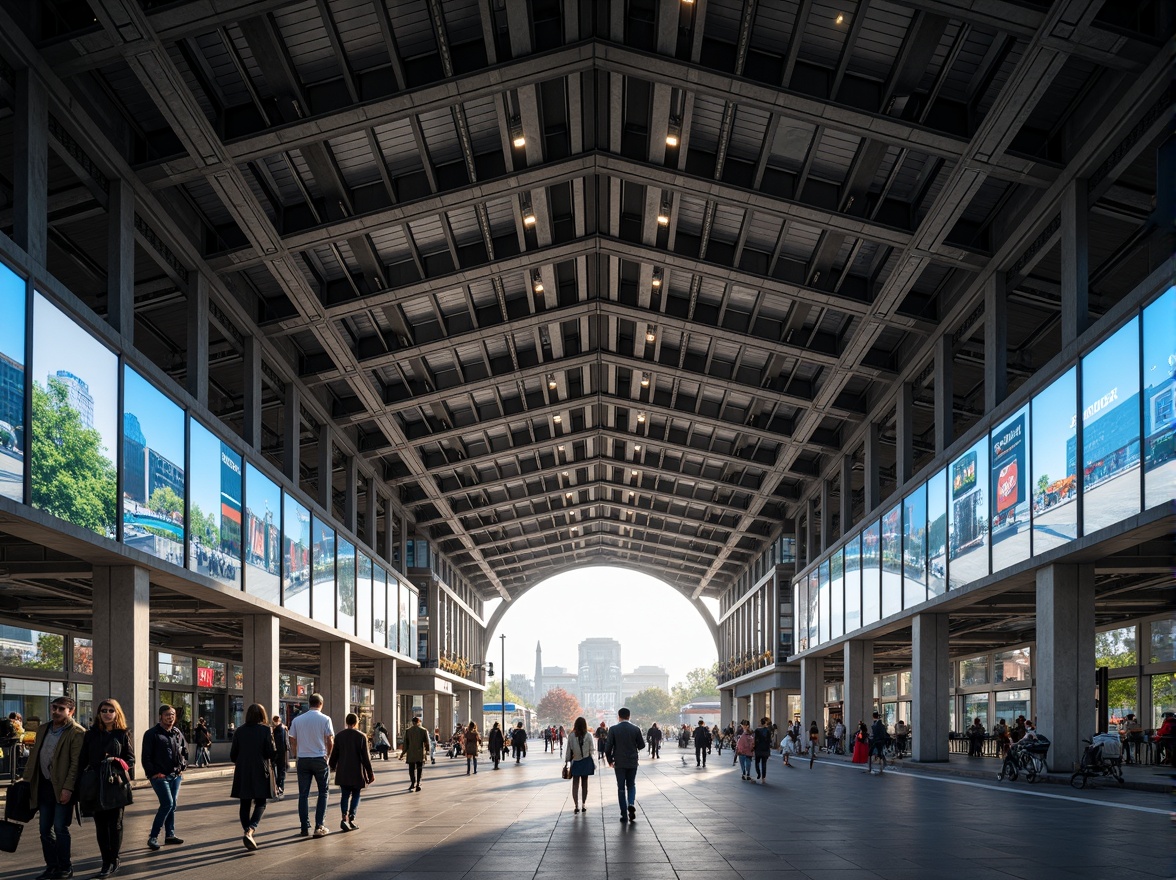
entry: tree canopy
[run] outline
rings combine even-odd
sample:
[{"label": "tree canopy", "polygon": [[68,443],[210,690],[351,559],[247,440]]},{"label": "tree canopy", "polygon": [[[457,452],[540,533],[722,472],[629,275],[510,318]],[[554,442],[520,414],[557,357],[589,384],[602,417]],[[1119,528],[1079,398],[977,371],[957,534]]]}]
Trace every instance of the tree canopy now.
[{"label": "tree canopy", "polygon": [[674,706],[678,708],[694,700],[711,700],[719,698],[718,677],[718,665],[717,661],[708,667],[699,667],[689,671],[684,682],[676,683],[671,690],[671,700]]},{"label": "tree canopy", "polygon": [[570,726],[577,716],[583,714],[583,710],[577,698],[572,694],[561,688],[552,688],[543,697],[536,708],[536,712],[541,723]]},{"label": "tree canopy", "polygon": [[677,726],[678,711],[671,701],[670,694],[661,688],[650,687],[632,696],[626,701],[626,705],[631,711],[633,722],[644,728],[656,721],[663,726]]},{"label": "tree canopy", "polygon": [[[483,695],[483,699],[484,703],[501,703],[502,685],[501,680],[496,680],[489,685]],[[505,702],[521,705],[526,702],[514,692],[508,685],[506,688],[506,698]]]}]

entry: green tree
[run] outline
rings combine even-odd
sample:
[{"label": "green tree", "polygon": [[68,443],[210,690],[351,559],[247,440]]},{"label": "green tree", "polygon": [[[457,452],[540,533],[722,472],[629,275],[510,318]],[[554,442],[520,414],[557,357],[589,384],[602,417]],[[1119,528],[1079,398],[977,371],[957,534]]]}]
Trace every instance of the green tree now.
[{"label": "green tree", "polygon": [[656,721],[664,726],[676,727],[677,723],[678,712],[672,703],[670,694],[661,688],[651,687],[640,692],[631,697],[626,703],[632,714],[632,720],[643,728]]},{"label": "green tree", "polygon": [[50,670],[64,670],[64,639],[62,635],[42,632],[38,635],[37,644],[37,654],[32,660],[25,664],[26,667]]},{"label": "green tree", "polygon": [[[1137,665],[1138,657],[1134,626],[1122,629],[1096,633],[1096,665],[1111,668],[1120,668]],[[1127,712],[1138,712],[1138,695],[1137,680],[1133,678],[1116,679],[1112,678],[1108,683],[1108,707],[1113,717],[1120,717]]]},{"label": "green tree", "polygon": [[220,543],[217,524],[214,513],[205,514],[198,505],[193,504],[189,515],[191,532],[193,540],[197,540],[204,544],[206,548],[219,549]]},{"label": "green tree", "polygon": [[671,698],[677,709],[693,700],[704,699],[715,699],[719,698],[718,677],[718,665],[717,661],[709,667],[699,667],[687,672],[686,681],[674,685],[671,691]]},{"label": "green tree", "polygon": [[1038,479],[1036,484],[1037,494],[1044,494],[1050,483],[1050,479],[1047,474],[1042,474]]},{"label": "green tree", "polygon": [[33,505],[55,516],[104,535],[114,534],[117,510],[115,466],[107,455],[98,431],[84,427],[78,413],[68,402],[68,389],[59,379],[50,378],[46,389],[33,385],[33,425],[30,461]]},{"label": "green tree", "polygon": [[572,694],[561,688],[553,688],[544,695],[536,708],[536,712],[541,723],[561,725],[569,728],[576,717],[582,714],[583,710],[577,698]]},{"label": "green tree", "polygon": [[[494,680],[487,688],[483,695],[483,699],[484,703],[498,703],[502,702],[501,698],[502,692],[502,684],[501,680]],[[506,688],[506,702],[522,705],[525,701],[515,693],[508,685]]]},{"label": "green tree", "polygon": [[175,515],[182,515],[184,505],[183,501],[177,493],[169,487],[160,487],[153,492],[148,502],[148,508],[166,518]]}]

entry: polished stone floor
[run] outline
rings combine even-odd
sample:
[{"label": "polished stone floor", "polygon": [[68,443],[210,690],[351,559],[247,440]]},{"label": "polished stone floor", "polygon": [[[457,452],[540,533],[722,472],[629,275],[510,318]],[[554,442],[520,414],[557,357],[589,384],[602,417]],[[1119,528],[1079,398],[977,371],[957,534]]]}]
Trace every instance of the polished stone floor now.
[{"label": "polished stone floor", "polygon": [[[331,789],[328,837],[318,840],[298,837],[295,797],[271,805],[258,834],[259,850],[251,854],[241,846],[236,804],[228,800],[229,778],[211,773],[183,785],[177,830],[186,843],[153,853],[144,846],[155,798],[142,790],[128,813],[122,877],[213,880],[254,874],[297,878],[354,877],[366,880],[470,880],[579,877],[612,880],[791,880],[967,878],[1143,878],[1176,876],[1176,827],[1167,815],[1172,806],[1166,794],[1105,788],[1080,792],[1061,785],[1009,784],[898,771],[878,777],[839,761],[785,768],[774,757],[766,787],[742,782],[727,753],[712,756],[705,771],[671,745],[658,762],[645,761],[638,778],[639,811],[636,823],[621,825],[611,771],[591,778],[588,813],[574,815],[569,785],[559,778],[559,761],[534,744],[529,759],[494,772],[484,760],[477,775],[466,777],[464,761],[441,758],[426,770],[421,793],[409,793],[404,764],[376,762],[377,783],[365,792],[357,818],[361,830],[345,834],[338,831],[338,791]],[[17,854],[0,853],[0,877],[27,880],[41,871],[37,828],[28,826]],[[75,877],[90,877],[98,868],[92,823],[74,829]]]}]

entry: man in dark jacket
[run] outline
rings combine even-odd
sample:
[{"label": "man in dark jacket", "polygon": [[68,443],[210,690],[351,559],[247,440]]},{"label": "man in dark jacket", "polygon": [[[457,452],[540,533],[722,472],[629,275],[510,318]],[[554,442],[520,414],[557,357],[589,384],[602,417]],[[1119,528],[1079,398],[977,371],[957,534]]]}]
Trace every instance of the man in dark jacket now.
[{"label": "man in dark jacket", "polygon": [[196,756],[195,767],[199,767],[211,765],[211,754],[210,749],[212,742],[211,732],[207,726],[205,718],[201,717],[193,731],[193,743],[196,747]]},{"label": "man in dark jacket", "polygon": [[505,743],[504,735],[499,722],[494,722],[491,730],[488,735],[487,739],[489,752],[493,763],[493,769],[497,770],[504,751]]},{"label": "man in dark jacket", "polygon": [[74,720],[75,701],[71,698],[63,696],[55,699],[50,707],[51,721],[38,726],[34,743],[22,777],[31,784],[31,807],[40,807],[40,835],[46,870],[39,876],[39,880],[72,876],[70,823],[72,816],[71,799],[77,783],[85,729]]},{"label": "man in dark jacket", "polygon": [[281,799],[284,793],[284,785],[288,768],[289,744],[288,730],[283,723],[280,715],[274,715],[272,719],[272,731],[275,748],[274,768],[276,773],[275,780],[277,798]]},{"label": "man in dark jacket", "polygon": [[636,798],[635,782],[640,753],[646,746],[639,727],[630,722],[630,709],[623,707],[618,710],[619,722],[610,728],[606,742],[606,758],[609,766],[614,768],[618,790],[618,800],[621,812],[620,822],[635,822],[636,814],[635,802]]},{"label": "man in dark jacket", "polygon": [[706,725],[703,719],[699,719],[698,723],[692,734],[696,758],[696,766],[705,767],[707,755],[711,744],[712,737],[709,729]]},{"label": "man in dark jacket", "polygon": [[160,849],[159,835],[161,830],[165,833],[164,843],[176,845],[184,843],[175,833],[175,814],[183,772],[186,768],[188,755],[187,743],[183,734],[176,725],[177,715],[176,708],[164,703],[159,710],[159,723],[144,734],[140,754],[140,764],[158,798],[159,807],[153,820],[147,846],[154,851]]},{"label": "man in dark jacket", "polygon": [[655,721],[647,732],[646,735],[650,751],[650,756],[655,759],[660,756],[660,747],[662,739],[662,732]]},{"label": "man in dark jacket", "polygon": [[520,761],[521,757],[526,755],[527,734],[523,728],[523,724],[521,721],[516,723],[516,728],[511,731],[511,742],[513,754],[517,765]]},{"label": "man in dark jacket", "polygon": [[870,749],[867,770],[870,774],[875,756],[880,760],[881,764],[879,771],[879,776],[883,773],[887,765],[885,754],[885,748],[889,743],[889,735],[886,724],[881,718],[879,712],[874,712],[870,736]]}]

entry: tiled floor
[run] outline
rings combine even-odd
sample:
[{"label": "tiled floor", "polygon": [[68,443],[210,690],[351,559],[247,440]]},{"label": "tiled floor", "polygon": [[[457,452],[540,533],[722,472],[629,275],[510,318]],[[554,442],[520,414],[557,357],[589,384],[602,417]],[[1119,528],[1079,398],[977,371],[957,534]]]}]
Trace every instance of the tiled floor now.
[{"label": "tiled floor", "polygon": [[[657,762],[644,761],[638,779],[638,818],[634,824],[620,824],[613,774],[606,769],[590,780],[589,811],[574,815],[569,783],[559,778],[559,760],[534,749],[522,766],[509,762],[495,773],[484,760],[477,775],[466,777],[464,761],[444,759],[426,769],[421,793],[409,793],[404,764],[376,762],[377,784],[365,792],[357,818],[359,832],[340,833],[337,789],[331,788],[327,839],[302,839],[297,834],[296,797],[272,804],[256,837],[261,849],[251,854],[241,845],[236,803],[228,800],[229,778],[190,779],[182,789],[177,829],[185,844],[152,853],[144,846],[155,798],[141,789],[127,815],[122,876],[176,880],[243,880],[248,875],[295,877],[356,877],[365,880],[471,880],[575,877],[614,880],[790,880],[990,878],[1104,878],[1128,872],[1139,878],[1176,876],[1176,851],[1167,795],[1109,789],[1081,792],[1062,786],[1011,784],[898,772],[869,776],[855,766],[829,762],[785,768],[774,758],[766,787],[742,782],[727,753],[713,756],[705,771],[671,746]],[[18,854],[0,854],[0,877],[27,880],[41,871],[36,825],[27,827]],[[76,877],[90,877],[99,867],[91,822],[73,828]]]}]

